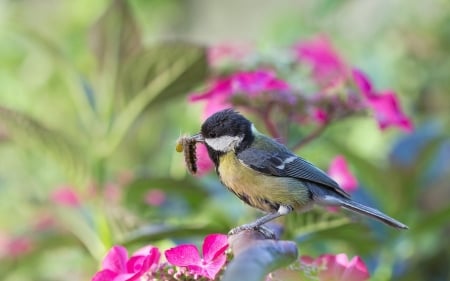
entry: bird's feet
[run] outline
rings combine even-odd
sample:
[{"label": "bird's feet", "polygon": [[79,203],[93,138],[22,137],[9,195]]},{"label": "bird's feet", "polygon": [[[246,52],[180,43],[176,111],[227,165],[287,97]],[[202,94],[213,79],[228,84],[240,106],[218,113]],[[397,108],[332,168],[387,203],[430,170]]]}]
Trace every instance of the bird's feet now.
[{"label": "bird's feet", "polygon": [[235,235],[245,230],[253,230],[257,231],[263,235],[266,239],[276,239],[276,235],[268,228],[262,225],[256,226],[255,226],[251,224],[246,224],[239,226],[232,229],[228,232],[228,235],[231,236],[231,235]]}]

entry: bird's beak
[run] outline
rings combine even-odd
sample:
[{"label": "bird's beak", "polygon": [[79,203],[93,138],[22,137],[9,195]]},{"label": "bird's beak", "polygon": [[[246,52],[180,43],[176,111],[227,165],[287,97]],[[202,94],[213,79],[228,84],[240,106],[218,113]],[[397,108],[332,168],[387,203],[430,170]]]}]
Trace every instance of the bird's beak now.
[{"label": "bird's beak", "polygon": [[203,142],[205,141],[203,135],[201,133],[197,133],[199,134],[196,134],[192,136],[191,135],[191,139],[196,141],[197,142],[205,143]]}]

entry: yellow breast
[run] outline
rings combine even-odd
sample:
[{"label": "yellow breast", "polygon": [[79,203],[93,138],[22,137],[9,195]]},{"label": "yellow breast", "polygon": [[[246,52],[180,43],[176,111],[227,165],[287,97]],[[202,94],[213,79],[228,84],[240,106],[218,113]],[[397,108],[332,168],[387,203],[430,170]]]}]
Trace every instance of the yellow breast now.
[{"label": "yellow breast", "polygon": [[295,209],[301,208],[304,205],[309,202],[309,193],[307,188],[298,180],[293,178],[269,176],[256,171],[242,164],[233,152],[221,155],[220,164],[218,170],[222,183],[232,191],[240,198],[247,203],[252,206],[268,212],[276,211],[280,205],[292,206]]}]

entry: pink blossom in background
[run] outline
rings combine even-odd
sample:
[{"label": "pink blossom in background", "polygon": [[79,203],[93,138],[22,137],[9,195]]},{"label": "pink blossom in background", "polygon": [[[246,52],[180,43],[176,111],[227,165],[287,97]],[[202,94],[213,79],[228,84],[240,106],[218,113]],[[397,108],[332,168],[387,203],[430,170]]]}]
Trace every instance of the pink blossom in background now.
[{"label": "pink blossom in background", "polygon": [[75,191],[73,187],[69,186],[61,186],[56,189],[52,192],[50,197],[52,202],[56,204],[61,206],[72,207],[77,207],[81,206],[81,200],[80,200],[78,195]]},{"label": "pink blossom in background", "polygon": [[394,92],[390,91],[379,93],[379,95],[371,97],[368,101],[368,103],[374,114],[379,126],[382,131],[392,126],[397,127],[406,132],[411,132],[413,129],[413,125],[411,121],[402,111],[397,97]]},{"label": "pink blossom in background", "polygon": [[372,97],[377,95],[374,90],[371,82],[367,75],[362,71],[358,69],[352,69],[352,74],[353,80],[354,82],[361,92],[361,93],[366,99],[370,99]]},{"label": "pink blossom in background", "polygon": [[132,256],[129,259],[127,251],[123,246],[113,246],[105,257],[102,263],[102,270],[96,273],[92,279],[92,281],[136,281],[140,280],[140,277],[158,265],[160,257],[160,253],[157,248],[150,246],[145,247],[139,250]]},{"label": "pink blossom in background", "polygon": [[315,122],[318,124],[322,125],[326,124],[329,120],[329,118],[328,113],[324,110],[320,108],[314,108],[312,112],[311,116],[314,122]]},{"label": "pink blossom in background", "polygon": [[291,94],[289,84],[283,80],[276,77],[276,75],[273,71],[267,70],[257,70],[253,71],[249,71],[237,72],[229,76],[217,79],[211,83],[205,91],[190,95],[189,100],[192,102],[196,102],[202,100],[206,100],[205,111],[203,115],[204,119],[216,112],[226,108],[232,107],[230,100],[233,95],[242,94],[250,98],[266,93],[270,93],[271,94],[270,98],[289,103],[294,103],[296,100],[295,96]]},{"label": "pink blossom in background", "polygon": [[316,266],[319,270],[318,276],[320,281],[364,281],[369,279],[370,277],[367,267],[364,262],[361,258],[357,256],[349,260],[346,254],[342,253],[335,255],[329,254],[325,254],[320,256],[316,259],[306,256],[301,257],[300,260],[302,263],[308,266]]},{"label": "pink blossom in background", "polygon": [[381,130],[384,130],[390,127],[397,127],[406,132],[411,132],[413,129],[412,121],[404,114],[402,110],[396,94],[392,91],[377,92],[372,85],[371,81],[365,73],[357,69],[353,69],[352,72],[353,80],[360,91],[368,107],[372,110]]},{"label": "pink blossom in background", "polygon": [[112,203],[118,203],[122,197],[122,187],[115,183],[109,182],[110,183],[106,183],[103,189],[104,198],[109,202]]},{"label": "pink blossom in background", "polygon": [[290,88],[287,82],[277,78],[275,72],[268,70],[255,70],[257,71],[243,72],[239,72],[232,75],[232,88],[234,93],[242,92],[249,95],[251,97],[266,92],[270,92],[274,91],[283,92],[288,91]]},{"label": "pink blossom in background", "polygon": [[34,246],[34,242],[29,237],[25,236],[12,236],[8,234],[0,232],[0,259],[6,258],[10,258],[14,259],[19,258],[29,253],[33,250]]},{"label": "pink blossom in background", "polygon": [[226,262],[226,256],[225,252],[228,247],[228,239],[226,235],[220,234],[211,234],[205,237],[202,248],[203,256],[202,259],[196,246],[191,244],[180,245],[170,249],[165,252],[165,255],[168,262],[176,266],[185,267],[193,274],[206,277],[213,280]]},{"label": "pink blossom in background", "polygon": [[338,155],[332,160],[328,171],[328,175],[334,180],[338,183],[341,188],[348,192],[351,192],[356,190],[358,186],[358,183],[356,178],[350,171],[347,164],[346,160],[343,155]]},{"label": "pink blossom in background", "polygon": [[160,189],[150,189],[146,194],[144,199],[146,204],[153,206],[161,206],[166,200],[166,195],[164,191]]},{"label": "pink blossom in background", "polygon": [[294,51],[299,61],[304,62],[310,66],[315,80],[320,84],[327,87],[335,85],[347,78],[348,67],[334,48],[329,40],[326,36],[318,36],[306,41],[301,41],[294,45]]},{"label": "pink blossom in background", "polygon": [[196,175],[201,176],[207,173],[213,169],[214,168],[214,164],[209,157],[206,146],[203,144],[197,144],[196,149],[197,161],[197,165],[198,171]]}]

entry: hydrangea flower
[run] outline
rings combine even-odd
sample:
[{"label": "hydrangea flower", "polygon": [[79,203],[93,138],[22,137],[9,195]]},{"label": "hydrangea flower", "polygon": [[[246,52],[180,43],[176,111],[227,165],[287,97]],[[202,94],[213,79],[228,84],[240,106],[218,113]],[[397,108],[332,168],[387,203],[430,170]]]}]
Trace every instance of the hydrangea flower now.
[{"label": "hydrangea flower", "polygon": [[338,183],[341,188],[348,192],[351,192],[356,190],[358,186],[358,183],[356,178],[350,171],[347,164],[346,160],[343,155],[338,155],[332,160],[328,171],[328,175]]},{"label": "hydrangea flower", "polygon": [[185,267],[193,274],[206,277],[213,280],[226,262],[226,256],[225,252],[228,247],[228,243],[227,236],[222,234],[211,234],[206,236],[202,247],[203,258],[202,259],[196,246],[191,244],[180,245],[170,249],[165,252],[165,255],[168,262],[176,266]]},{"label": "hydrangea flower", "polygon": [[376,119],[381,130],[384,130],[392,126],[398,127],[406,132],[410,132],[414,129],[411,120],[405,115],[401,109],[400,104],[396,95],[393,91],[376,92],[370,80],[361,70],[355,69],[352,72],[353,80],[360,91],[368,106],[373,112]]},{"label": "hydrangea flower", "polygon": [[301,263],[308,266],[315,266],[318,270],[318,280],[325,281],[364,281],[369,279],[370,277],[367,267],[364,262],[360,257],[356,256],[349,260],[346,254],[343,253],[335,255],[329,254],[325,254],[320,256],[316,259],[312,258],[308,256],[304,256],[300,258]]},{"label": "hydrangea flower", "polygon": [[251,98],[258,97],[264,94],[270,94],[266,96],[263,96],[269,100],[275,100],[279,102],[293,104],[296,100],[295,96],[290,93],[290,87],[288,83],[281,79],[277,78],[275,72],[268,70],[257,70],[253,71],[249,71],[237,72],[229,76],[217,79],[211,83],[209,87],[203,92],[194,94],[190,96],[190,101],[193,102],[204,100],[207,102],[205,107],[204,118],[205,119],[214,113],[220,110],[231,107],[231,103],[230,100],[234,95],[241,94],[251,99]]},{"label": "hydrangea flower", "polygon": [[127,251],[123,246],[113,246],[104,259],[102,263],[102,270],[96,273],[92,279],[92,281],[131,281],[140,280],[140,277],[150,270],[158,265],[160,257],[160,253],[158,249],[152,246],[147,246],[139,250],[129,258]]},{"label": "hydrangea flower", "polygon": [[307,64],[311,67],[313,77],[320,85],[328,87],[339,83],[347,78],[348,68],[344,61],[343,61],[326,36],[318,36],[309,40],[297,42],[294,47],[295,54],[298,60]]}]

